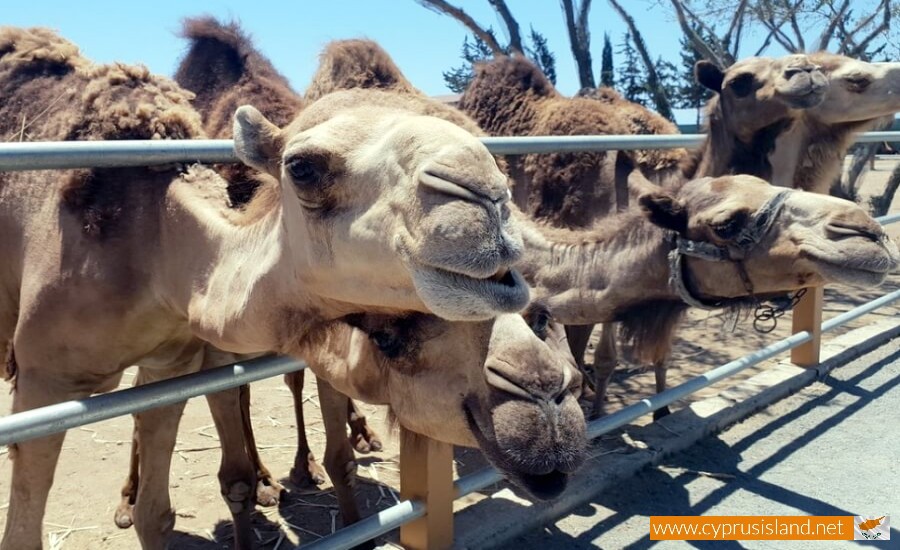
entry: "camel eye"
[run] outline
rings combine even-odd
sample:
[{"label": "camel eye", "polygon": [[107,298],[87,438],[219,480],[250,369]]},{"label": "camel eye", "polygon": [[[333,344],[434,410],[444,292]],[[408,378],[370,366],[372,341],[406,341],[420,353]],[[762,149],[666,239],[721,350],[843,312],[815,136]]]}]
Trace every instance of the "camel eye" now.
[{"label": "camel eye", "polygon": [[749,73],[743,73],[732,79],[728,84],[729,87],[737,97],[745,97],[751,94],[755,88],[755,76]]},{"label": "camel eye", "polygon": [[548,326],[551,319],[549,312],[544,311],[540,311],[533,316],[530,325],[534,333],[542,340],[546,338]]},{"label": "camel eye", "polygon": [[860,92],[866,89],[871,83],[870,78],[864,75],[854,75],[843,78],[844,80],[852,91]]},{"label": "camel eye", "polygon": [[300,156],[289,160],[286,165],[287,171],[290,176],[298,187],[307,187],[317,185],[323,178],[327,170],[327,160],[319,156]]},{"label": "camel eye", "polygon": [[370,337],[373,342],[382,353],[389,358],[395,358],[400,355],[401,347],[401,341],[393,335],[383,331],[379,331],[371,334]]},{"label": "camel eye", "polygon": [[746,224],[748,215],[745,211],[739,211],[730,217],[727,221],[718,224],[712,225],[712,229],[716,236],[724,240],[729,240],[734,239]]}]

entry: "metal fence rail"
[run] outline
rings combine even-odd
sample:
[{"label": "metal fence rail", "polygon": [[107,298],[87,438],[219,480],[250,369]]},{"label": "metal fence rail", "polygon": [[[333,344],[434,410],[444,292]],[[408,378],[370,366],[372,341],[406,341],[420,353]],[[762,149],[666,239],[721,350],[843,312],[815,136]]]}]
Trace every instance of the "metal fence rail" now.
[{"label": "metal fence rail", "polygon": [[65,431],[69,429],[100,421],[177,403],[191,398],[232,388],[267,378],[300,370],[306,367],[304,363],[288,357],[269,356],[216,368],[78,400],[69,401],[26,411],[0,418],[0,445],[10,444]]},{"label": "metal fence rail", "polygon": [[[232,140],[123,140],[115,141],[47,142],[0,143],[0,171],[94,167],[142,166],[189,162],[214,163],[237,162]],[[588,151],[679,148],[700,146],[705,136],[701,134],[675,134],[669,135],[547,136],[519,137],[486,137],[481,139],[491,152],[497,154],[516,154]],[[858,143],[891,141],[900,142],[900,132],[867,132],[856,137]]]}]

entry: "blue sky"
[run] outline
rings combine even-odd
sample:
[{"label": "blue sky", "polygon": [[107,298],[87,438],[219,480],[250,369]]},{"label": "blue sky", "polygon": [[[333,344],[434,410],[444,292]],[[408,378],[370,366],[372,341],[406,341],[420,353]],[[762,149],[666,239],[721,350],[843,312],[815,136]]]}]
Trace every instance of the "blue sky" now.
[{"label": "blue sky", "polygon": [[[204,14],[239,21],[254,38],[257,46],[300,92],[305,89],[316,66],[316,56],[326,42],[340,38],[367,37],[377,41],[390,53],[407,76],[415,85],[431,95],[449,93],[443,82],[441,72],[460,64],[459,53],[466,30],[456,21],[429,11],[411,0],[297,0],[286,2],[259,0],[177,1],[173,0],[137,1],[91,1],[29,0],[3,3],[2,24],[21,26],[45,26],[58,30],[63,36],[79,45],[86,56],[98,62],[120,61],[145,64],[155,73],[172,75],[186,43],[176,35],[182,18]],[[571,94],[578,90],[577,79],[559,2],[555,0],[508,0],[510,8],[526,32],[530,23],[547,36],[551,49],[557,53],[558,88],[564,93]],[[680,32],[668,12],[652,0],[623,0],[644,35],[651,53],[677,62]],[[615,46],[626,29],[617,14],[602,0],[593,2],[590,19],[595,76],[599,77],[600,54],[604,32],[609,32]],[[501,26],[486,0],[454,0],[484,25]]]}]

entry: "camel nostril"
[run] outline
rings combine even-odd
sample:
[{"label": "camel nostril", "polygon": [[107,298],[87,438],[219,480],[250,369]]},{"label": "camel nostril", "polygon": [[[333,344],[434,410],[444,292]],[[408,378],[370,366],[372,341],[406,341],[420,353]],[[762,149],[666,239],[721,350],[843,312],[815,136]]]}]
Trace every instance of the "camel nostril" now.
[{"label": "camel nostril", "polygon": [[863,227],[855,225],[851,225],[838,222],[834,222],[827,225],[826,229],[830,237],[836,240],[855,237],[863,237],[875,242],[879,242],[883,239],[885,234],[881,228],[867,227]]},{"label": "camel nostril", "polygon": [[499,365],[485,364],[485,370],[487,383],[492,387],[518,397],[533,401],[537,400],[538,398],[515,381],[509,373],[504,372],[505,369]]}]

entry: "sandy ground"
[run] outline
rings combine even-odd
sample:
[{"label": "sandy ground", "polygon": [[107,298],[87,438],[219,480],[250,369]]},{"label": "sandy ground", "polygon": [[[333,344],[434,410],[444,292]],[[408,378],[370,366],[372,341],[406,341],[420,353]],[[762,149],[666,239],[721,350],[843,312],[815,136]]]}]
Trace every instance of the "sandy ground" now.
[{"label": "sandy ground", "polygon": [[[132,422],[128,416],[70,431],[65,442],[44,522],[45,544],[51,549],[129,549],[139,546],[133,529],[119,530],[112,521],[120,489],[126,474]],[[171,494],[177,513],[175,548],[229,548],[231,525],[227,509],[220,497],[216,474],[219,458],[218,441],[204,399],[194,399],[186,407],[172,465]],[[693,311],[680,333],[669,374],[669,386],[673,385],[788,335],[790,328],[790,314],[786,315],[772,334],[758,334],[744,321],[733,333],[726,329],[721,315]],[[259,508],[253,519],[260,548],[273,548],[315,540],[341,524],[336,515],[336,501],[327,484],[314,491],[298,491],[283,480],[289,490],[278,509]],[[289,391],[278,378],[253,384],[252,396],[254,424],[263,459],[276,476],[286,478],[293,460],[295,427]],[[387,444],[383,452],[360,457],[358,493],[362,514],[367,515],[396,503],[398,472],[398,444],[385,423],[386,411],[378,407],[364,406],[370,420]],[[627,365],[618,371],[610,391],[610,411],[653,393],[653,372]],[[900,276],[894,276],[881,288],[869,291],[835,287],[826,290],[825,319],[900,287]],[[314,452],[321,458],[325,439],[313,381],[307,380],[306,398],[307,429]],[[895,161],[881,159],[866,177],[862,198],[881,188]],[[0,451],[0,522],[5,521],[11,466],[6,448]],[[456,454],[457,471],[462,474],[479,469],[485,463],[477,451],[460,449]],[[690,397],[697,400],[716,393],[733,382],[726,381]],[[873,314],[879,316],[897,316],[898,307],[886,307]],[[2,391],[0,411],[10,410],[11,396]],[[900,223],[890,229],[894,241],[900,241]],[[134,373],[126,373],[122,387],[130,386]],[[864,317],[847,328],[859,326],[872,319]],[[900,211],[900,200],[895,199],[891,211]],[[757,371],[751,369],[740,376],[745,379]]]}]

